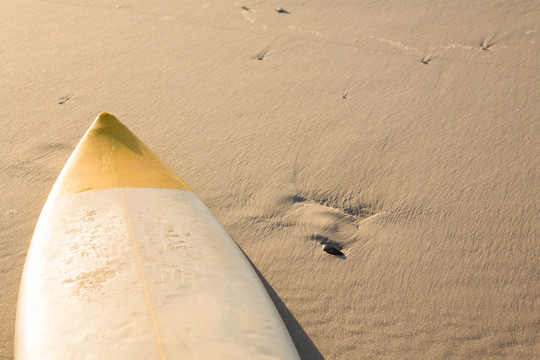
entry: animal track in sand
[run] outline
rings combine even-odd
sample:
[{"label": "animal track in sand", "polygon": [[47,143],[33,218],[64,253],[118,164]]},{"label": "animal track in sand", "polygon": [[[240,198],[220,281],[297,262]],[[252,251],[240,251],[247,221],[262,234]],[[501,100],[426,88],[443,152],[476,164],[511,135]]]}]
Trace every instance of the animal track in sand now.
[{"label": "animal track in sand", "polygon": [[318,37],[321,35],[321,32],[313,30],[305,30],[302,28],[298,26],[293,25],[289,25],[288,28],[289,29],[299,31],[299,32],[309,34]]},{"label": "animal track in sand", "polygon": [[419,51],[417,48],[413,47],[410,46],[401,42],[393,40],[380,37],[379,40],[381,43],[386,44],[397,49],[401,50],[418,52]]}]

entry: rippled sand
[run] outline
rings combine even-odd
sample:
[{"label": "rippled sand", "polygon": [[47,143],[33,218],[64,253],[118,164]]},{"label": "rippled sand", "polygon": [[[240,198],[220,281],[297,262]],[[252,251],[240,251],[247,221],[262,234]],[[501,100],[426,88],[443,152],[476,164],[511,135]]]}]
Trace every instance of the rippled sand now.
[{"label": "rippled sand", "polygon": [[[225,226],[260,272],[304,359],[532,358],[540,353],[539,191],[540,187],[540,4],[523,1],[301,1],[266,2],[252,1],[45,1],[6,1],[1,12],[0,51],[0,110],[2,154],[0,160],[0,359],[11,359],[18,285],[32,232],[47,194],[72,150],[95,117],[104,110],[115,114],[185,179]],[[321,250],[326,242],[344,251],[339,258]]]}]

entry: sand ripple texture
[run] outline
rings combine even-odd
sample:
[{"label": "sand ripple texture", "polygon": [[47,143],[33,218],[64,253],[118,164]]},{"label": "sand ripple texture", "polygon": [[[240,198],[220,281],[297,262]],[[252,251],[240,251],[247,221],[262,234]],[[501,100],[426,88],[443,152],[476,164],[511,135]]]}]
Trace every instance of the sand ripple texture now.
[{"label": "sand ripple texture", "polygon": [[[348,1],[294,0],[277,3],[262,1],[216,1],[29,0],[4,2],[1,13],[0,70],[1,126],[0,201],[0,359],[11,359],[18,285],[31,234],[48,193],[74,146],[97,114],[105,110],[116,114],[192,186],[246,253],[263,278],[303,359],[478,359],[507,358],[530,359],[540,354],[540,242],[539,215],[540,123],[540,3],[497,1]],[[337,247],[345,256],[334,256],[321,250],[325,242]]]}]

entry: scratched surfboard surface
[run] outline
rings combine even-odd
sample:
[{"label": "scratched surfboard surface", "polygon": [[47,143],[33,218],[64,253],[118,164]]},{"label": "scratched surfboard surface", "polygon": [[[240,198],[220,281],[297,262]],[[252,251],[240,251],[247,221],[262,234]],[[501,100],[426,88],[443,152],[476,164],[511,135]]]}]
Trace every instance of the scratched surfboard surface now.
[{"label": "scratched surfboard surface", "polygon": [[38,221],[27,257],[20,289],[17,311],[15,349],[15,359],[299,359],[298,354],[278,312],[249,262],[231,237],[186,183],[141,141],[112,115],[104,112],[96,119],[71,156],[51,192]]}]

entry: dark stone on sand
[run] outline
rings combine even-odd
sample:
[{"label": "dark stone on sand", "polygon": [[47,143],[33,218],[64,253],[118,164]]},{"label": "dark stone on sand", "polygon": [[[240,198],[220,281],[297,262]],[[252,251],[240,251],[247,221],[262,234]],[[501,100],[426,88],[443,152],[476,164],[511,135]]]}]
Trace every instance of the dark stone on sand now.
[{"label": "dark stone on sand", "polygon": [[342,256],[344,255],[343,252],[342,252],[334,246],[330,244],[324,244],[322,247],[323,251],[324,251],[330,254],[338,256]]}]

